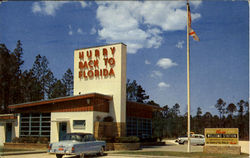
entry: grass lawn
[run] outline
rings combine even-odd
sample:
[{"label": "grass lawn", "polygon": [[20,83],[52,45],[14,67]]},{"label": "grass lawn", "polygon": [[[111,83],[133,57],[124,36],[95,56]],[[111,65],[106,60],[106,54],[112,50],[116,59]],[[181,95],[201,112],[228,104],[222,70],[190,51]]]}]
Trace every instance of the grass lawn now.
[{"label": "grass lawn", "polygon": [[127,154],[140,155],[157,156],[169,156],[184,157],[201,158],[234,158],[249,157],[249,155],[247,154],[236,155],[222,154],[208,154],[201,152],[193,152],[189,153],[181,152],[163,151],[125,151],[123,152],[115,152],[115,154]]}]

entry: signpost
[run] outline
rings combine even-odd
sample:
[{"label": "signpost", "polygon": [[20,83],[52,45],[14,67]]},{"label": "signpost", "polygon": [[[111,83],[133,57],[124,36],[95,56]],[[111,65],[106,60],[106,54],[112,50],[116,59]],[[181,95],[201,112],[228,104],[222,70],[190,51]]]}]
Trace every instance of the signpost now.
[{"label": "signpost", "polygon": [[238,154],[238,156],[241,152],[241,147],[238,142],[239,142],[239,133],[238,128],[205,128],[205,145],[203,149],[203,152],[208,153],[217,153],[234,154]]}]

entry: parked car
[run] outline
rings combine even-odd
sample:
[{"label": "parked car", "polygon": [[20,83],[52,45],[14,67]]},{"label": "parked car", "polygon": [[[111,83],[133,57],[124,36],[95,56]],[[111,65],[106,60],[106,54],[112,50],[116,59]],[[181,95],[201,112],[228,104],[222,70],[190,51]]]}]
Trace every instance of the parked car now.
[{"label": "parked car", "polygon": [[[205,144],[205,140],[204,135],[200,134],[192,134],[190,137],[191,144],[194,145],[203,145]],[[186,136],[180,136],[182,137],[177,137],[179,138],[175,141],[178,142],[180,144],[187,144],[188,142],[188,137]]]},{"label": "parked car", "polygon": [[106,142],[104,141],[97,141],[92,134],[86,133],[68,133],[63,141],[55,142],[57,143],[52,143],[49,145],[49,149],[48,152],[56,155],[57,158],[62,158],[63,155],[76,155],[81,157],[79,158],[83,158],[85,154],[86,155],[96,154],[103,155],[105,150]]}]

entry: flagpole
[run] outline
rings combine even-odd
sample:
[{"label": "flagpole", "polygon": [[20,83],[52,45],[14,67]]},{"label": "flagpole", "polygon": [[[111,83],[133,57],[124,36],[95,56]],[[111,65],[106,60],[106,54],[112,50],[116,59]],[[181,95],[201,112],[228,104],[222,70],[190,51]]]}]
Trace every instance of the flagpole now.
[{"label": "flagpole", "polygon": [[187,108],[188,112],[187,125],[187,129],[188,141],[187,152],[191,152],[190,139],[190,57],[189,40],[189,31],[190,33],[189,28],[190,30],[189,25],[189,16],[188,18],[189,5],[188,0],[187,1]]}]

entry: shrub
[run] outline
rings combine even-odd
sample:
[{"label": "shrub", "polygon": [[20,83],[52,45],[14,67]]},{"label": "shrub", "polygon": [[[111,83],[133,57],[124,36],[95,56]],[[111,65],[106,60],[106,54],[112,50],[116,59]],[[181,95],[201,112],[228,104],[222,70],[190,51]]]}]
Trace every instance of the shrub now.
[{"label": "shrub", "polygon": [[12,142],[15,143],[19,143],[19,139],[20,138],[16,137],[12,139]]},{"label": "shrub", "polygon": [[20,137],[19,140],[18,144],[19,143],[25,143],[26,141],[26,137]]},{"label": "shrub", "polygon": [[37,143],[38,139],[38,137],[29,137],[28,142],[29,143]]},{"label": "shrub", "polygon": [[98,114],[96,117],[97,122],[98,121],[102,120],[101,119],[101,118]]},{"label": "shrub", "polygon": [[103,122],[113,122],[113,120],[114,120],[112,116],[107,116],[103,118]]},{"label": "shrub", "polygon": [[98,138],[98,140],[101,140],[106,142],[107,143],[114,143],[115,142],[115,138],[109,137],[101,137],[103,138]]},{"label": "shrub", "polygon": [[157,137],[151,137],[147,138],[142,138],[141,137],[140,142],[157,142]]},{"label": "shrub", "polygon": [[46,137],[39,137],[37,143],[46,144],[50,143],[49,142],[49,139]]},{"label": "shrub", "polygon": [[19,137],[21,138],[16,137],[12,139],[12,142],[15,143],[37,143],[48,144],[49,140],[47,137]]},{"label": "shrub", "polygon": [[116,143],[134,143],[139,142],[139,138],[135,136],[131,136],[127,137],[116,137],[115,140]]}]

